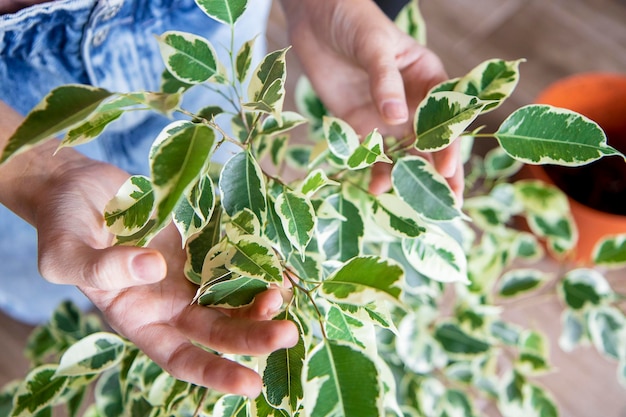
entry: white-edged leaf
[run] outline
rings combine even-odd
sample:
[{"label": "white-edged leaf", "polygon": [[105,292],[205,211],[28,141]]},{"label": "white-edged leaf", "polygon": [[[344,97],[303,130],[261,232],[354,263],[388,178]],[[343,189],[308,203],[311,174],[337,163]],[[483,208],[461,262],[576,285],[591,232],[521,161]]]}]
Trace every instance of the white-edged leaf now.
[{"label": "white-edged leaf", "polygon": [[314,233],[317,221],[314,208],[308,198],[299,192],[290,190],[285,188],[281,194],[276,198],[275,205],[276,212],[279,217],[286,235],[291,243],[300,253],[304,254],[305,249],[312,238]]},{"label": "white-edged leaf", "polygon": [[414,131],[416,135],[415,147],[422,151],[434,152],[446,148],[454,140],[461,135],[470,124],[474,121],[489,102],[481,100],[476,97],[457,92],[436,92],[428,95],[420,104],[415,114],[414,123]]},{"label": "white-edged leaf", "polygon": [[565,309],[561,315],[562,330],[558,342],[559,346],[563,351],[568,352],[572,351],[586,339],[586,331],[583,317],[575,311],[571,309]]},{"label": "white-edged leaf", "polygon": [[395,343],[396,352],[406,367],[417,374],[427,374],[438,368],[443,368],[446,364],[448,359],[446,354],[440,345],[433,337],[431,332],[426,329],[425,325],[421,323],[417,313],[413,312],[403,318],[398,327],[398,336]]},{"label": "white-edged leaf", "polygon": [[322,246],[324,252],[328,259],[336,259],[342,261],[346,261],[358,255],[361,251],[362,240],[364,233],[364,225],[358,208],[341,194],[333,194],[325,199],[318,210],[318,244]]},{"label": "white-edged leaf", "polygon": [[363,321],[356,318],[351,314],[344,312],[342,306],[337,306],[331,305],[326,312],[324,324],[326,334],[329,339],[334,340],[347,342],[352,345],[359,347],[369,354],[370,357],[375,357],[377,354],[375,329],[373,325],[370,321]]},{"label": "white-edged leaf", "polygon": [[213,212],[209,222],[200,232],[192,236],[186,243],[186,259],[184,268],[184,272],[187,279],[196,284],[200,284],[204,261],[209,250],[217,244],[221,237],[221,231],[220,227],[222,210],[218,209]]},{"label": "white-edged leaf", "polygon": [[228,269],[243,276],[254,278],[269,282],[282,282],[282,269],[278,257],[269,243],[264,238],[253,236],[241,236],[238,240],[232,243],[235,249],[232,254],[226,265]]},{"label": "white-edged leaf", "polygon": [[246,398],[234,395],[226,395],[216,400],[213,410],[212,417],[248,417],[248,402]]},{"label": "white-edged leaf", "polygon": [[351,170],[356,170],[368,167],[377,162],[391,163],[392,161],[385,155],[382,135],[376,130],[375,130],[368,134],[365,138],[348,158],[347,165]]},{"label": "white-edged leaf", "polygon": [[285,48],[280,50],[274,51],[265,56],[264,58],[253,71],[248,88],[248,98],[251,103],[247,103],[245,106],[261,111],[269,113],[280,119],[285,96],[285,89],[286,67],[285,55],[289,48]]},{"label": "white-edged leaf", "polygon": [[608,155],[619,155],[624,157],[620,152],[608,145],[606,135],[596,123],[586,117],[569,110],[546,105],[529,105],[521,108],[512,113],[501,125],[495,135],[503,149],[511,156],[516,159],[529,164],[554,164],[568,166],[576,166],[588,163]]},{"label": "white-edged leaf", "polygon": [[507,271],[500,279],[497,290],[499,295],[505,297],[510,297],[533,290],[550,278],[550,275],[536,269],[524,268]]},{"label": "white-edged leaf", "polygon": [[214,307],[227,308],[240,308],[251,304],[256,296],[269,288],[269,284],[265,281],[259,279],[246,277],[240,277],[216,283],[202,287],[196,297],[200,305],[206,305]]},{"label": "white-edged leaf", "polygon": [[383,402],[382,387],[376,367],[372,360],[363,353],[347,345],[332,341],[324,340],[312,350],[306,360],[303,372],[304,376],[304,390],[307,394],[304,398],[303,406],[305,415],[311,417],[341,416],[346,417],[379,417],[383,415]]},{"label": "white-edged leaf", "polygon": [[490,344],[464,331],[458,324],[451,322],[445,322],[437,325],[434,331],[433,335],[436,339],[446,351],[452,354],[467,355],[472,355],[486,352],[490,348]]},{"label": "white-edged leaf", "polygon": [[418,0],[414,0],[408,2],[399,12],[394,21],[397,27],[410,36],[422,45],[426,45],[426,25],[419,8]]},{"label": "white-edged leaf", "polygon": [[359,137],[352,127],[343,120],[333,117],[328,116],[323,118],[323,125],[324,135],[328,143],[330,151],[338,158],[342,160],[346,160],[356,151],[360,144]]},{"label": "white-edged leaf", "polygon": [[523,165],[521,162],[513,158],[509,155],[500,147],[496,147],[487,152],[484,159],[484,163],[485,173],[487,178],[497,179],[510,177],[519,171]]},{"label": "white-edged leaf", "polygon": [[378,224],[384,227],[387,231],[396,236],[401,238],[406,237],[410,238],[418,236],[426,230],[421,219],[415,215],[415,211],[406,203],[396,195],[387,193],[376,196],[376,204],[375,217]]},{"label": "white-edged leaf", "polygon": [[589,331],[590,338],[593,344],[600,353],[610,358],[618,360],[623,359],[626,355],[626,320],[623,312],[613,307],[603,306],[604,307],[595,308],[590,311],[587,318],[587,324]]},{"label": "white-edged leaf", "polygon": [[142,176],[131,176],[121,187],[114,198],[105,206],[104,215],[105,222],[112,234],[123,236],[128,236],[138,232],[146,225],[151,216],[155,206],[155,199],[151,182],[149,178]]},{"label": "white-edged leaf", "polygon": [[320,169],[315,169],[307,174],[305,178],[299,186],[298,189],[301,193],[308,197],[310,197],[323,187],[327,185],[335,186],[340,184],[333,180],[329,179],[324,170]]},{"label": "white-edged leaf", "polygon": [[335,302],[363,306],[382,298],[395,303],[401,303],[404,274],[402,269],[395,261],[372,256],[363,256],[352,258],[322,282],[319,292],[326,298]]},{"label": "white-edged leaf", "polygon": [[98,332],[85,337],[68,348],[61,358],[57,371],[57,375],[72,376],[89,375],[99,373],[116,365],[122,359],[125,349],[125,341],[115,334],[104,332]]},{"label": "white-edged leaf", "polygon": [[443,177],[437,172],[431,164],[422,157],[414,156],[407,156],[398,160],[392,170],[392,182],[395,193],[413,209],[424,218],[435,221],[441,221],[452,220],[463,216],[459,209],[455,206],[455,199],[454,194]]},{"label": "white-edged leaf", "polygon": [[235,214],[226,224],[225,229],[227,236],[232,240],[237,240],[240,236],[247,235],[261,236],[261,226],[259,221],[255,214],[249,208],[244,208],[244,209]]},{"label": "white-edged leaf", "polygon": [[35,415],[40,411],[47,407],[54,405],[56,400],[63,394],[64,390],[68,383],[68,378],[63,376],[56,376],[57,365],[48,364],[37,367],[29,372],[17,389],[13,402],[13,408],[11,411],[11,417],[30,417]]},{"label": "white-edged leaf", "polygon": [[606,236],[598,242],[594,248],[593,255],[593,260],[594,264],[612,268],[619,268],[626,265],[626,234],[619,234],[621,235]]},{"label": "white-edged leaf", "polygon": [[91,86],[74,84],[61,86],[54,89],[33,108],[9,139],[0,157],[0,164],[4,163],[11,157],[19,153],[26,151],[39,144],[78,124],[86,118],[106,99],[112,95],[109,91]]},{"label": "white-edged leaf", "polygon": [[407,260],[416,271],[431,279],[442,282],[457,282],[467,284],[469,283],[466,257],[462,247],[455,239],[443,232],[428,231],[415,238],[402,240],[402,248]]},{"label": "white-edged leaf", "polygon": [[279,119],[273,115],[269,115],[263,122],[261,126],[260,134],[270,136],[284,133],[308,121],[300,114],[290,111],[280,113]]},{"label": "white-edged leaf", "polygon": [[295,323],[300,331],[300,336],[297,343],[292,347],[278,350],[259,360],[259,373],[262,377],[263,383],[263,393],[268,403],[274,407],[282,409],[287,411],[289,415],[295,415],[300,406],[304,396],[302,384],[302,373],[306,352],[305,343],[302,337],[301,327],[297,319],[286,310],[278,315],[275,319],[284,320],[289,320]]},{"label": "white-edged leaf", "polygon": [[173,220],[182,238],[183,245],[185,245],[188,239],[202,230],[207,225],[211,218],[215,205],[216,198],[213,183],[209,175],[203,175],[198,180],[185,194],[179,201],[174,209]]},{"label": "white-edged leaf", "polygon": [[196,0],[196,4],[210,17],[218,21],[227,25],[233,25],[245,11],[247,6],[248,0]]},{"label": "white-edged leaf", "polygon": [[246,208],[250,209],[257,217],[263,225],[266,215],[266,187],[263,175],[260,167],[252,155],[247,152],[240,152],[228,160],[224,166],[220,175],[219,185],[223,208],[228,215],[232,217],[238,212]]},{"label": "white-edged leaf", "polygon": [[167,31],[157,38],[160,51],[165,65],[169,72],[182,82],[190,84],[197,84],[205,82],[218,74],[218,66],[217,55],[211,44],[204,38],[187,32],[171,31]]},{"label": "white-edged leaf", "polygon": [[568,272],[561,282],[561,290],[563,298],[567,305],[575,310],[581,309],[587,305],[598,305],[604,300],[613,294],[613,292],[609,284],[602,274],[595,269],[579,268]]},{"label": "white-edged leaf", "polygon": [[254,53],[254,46],[257,38],[256,37],[243,43],[240,48],[236,55],[235,62],[235,67],[237,80],[241,83],[243,83],[247,77],[248,73],[249,73],[251,64]]},{"label": "white-edged leaf", "polygon": [[122,110],[116,109],[111,111],[101,112],[97,111],[88,116],[84,121],[71,129],[66,134],[59,145],[59,149],[63,147],[75,146],[87,143],[99,136],[109,124],[116,120],[123,114]]}]

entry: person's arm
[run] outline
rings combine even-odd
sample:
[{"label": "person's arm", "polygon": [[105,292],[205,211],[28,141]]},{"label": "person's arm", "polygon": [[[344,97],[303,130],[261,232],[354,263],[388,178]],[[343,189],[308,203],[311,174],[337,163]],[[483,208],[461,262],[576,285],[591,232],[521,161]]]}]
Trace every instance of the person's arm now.
[{"label": "person's arm", "polygon": [[[376,127],[384,134],[389,134],[401,138],[412,134],[412,116],[421,100],[432,87],[448,78],[441,62],[435,54],[398,29],[372,0],[280,0],[287,18],[290,40],[307,76],[321,99],[333,114],[345,120],[364,135]],[[463,185],[463,178],[458,142],[444,150],[431,156],[438,171],[447,178],[452,188],[460,197]],[[380,174],[370,188],[373,192],[381,192],[389,185],[387,176]],[[380,169],[387,167],[379,164]]]},{"label": "person's arm", "polygon": [[[197,288],[182,275],[185,254],[181,247],[180,236],[173,224],[162,231],[148,248],[111,246],[112,237],[105,227],[102,213],[106,204],[129,175],[112,165],[92,160],[71,149],[64,149],[53,155],[59,141],[52,140],[14,157],[0,167],[0,203],[5,205],[34,226],[38,232],[39,266],[42,276],[53,283],[77,285],[103,313],[108,323],[121,334],[132,341],[158,364],[176,378],[225,392],[255,397],[261,390],[261,378],[254,371],[205,350],[198,343],[220,352],[253,355],[268,354],[277,349],[292,346],[297,342],[298,332],[293,322],[270,320],[281,309],[283,298],[279,289],[271,289],[257,296],[251,307],[228,313],[191,303]],[[4,149],[9,137],[23,119],[4,104],[0,104],[0,148]]]}]

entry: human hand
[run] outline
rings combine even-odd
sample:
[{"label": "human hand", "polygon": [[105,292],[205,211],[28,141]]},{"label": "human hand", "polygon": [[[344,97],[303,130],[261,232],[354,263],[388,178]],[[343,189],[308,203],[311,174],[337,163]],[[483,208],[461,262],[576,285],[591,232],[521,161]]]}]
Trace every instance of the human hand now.
[{"label": "human hand", "polygon": [[[260,294],[250,308],[227,312],[190,303],[197,289],[182,274],[185,256],[179,234],[173,226],[164,229],[153,241],[150,248],[110,246],[111,236],[104,225],[102,214],[104,207],[127,177],[126,173],[108,164],[94,162],[83,157],[70,157],[47,183],[34,217],[39,236],[40,270],[45,278],[56,283],[77,285],[103,313],[106,320],[115,330],[132,341],[160,366],[176,378],[225,392],[256,397],[261,391],[261,379],[254,371],[198,347],[195,342],[219,352],[252,355],[261,355],[296,344],[298,335],[296,327],[288,321],[271,320],[281,307],[283,300],[279,289],[273,289]],[[73,151],[64,149],[55,158],[64,158],[64,153]]]},{"label": "human hand", "polygon": [[[412,136],[412,115],[420,102],[431,88],[448,78],[441,62],[435,54],[398,29],[378,8],[373,1],[355,0],[282,0],[283,7],[287,16],[291,42],[304,70],[321,99],[334,115],[347,121],[361,134],[367,134],[376,127],[382,134],[405,138]],[[460,199],[463,187],[463,169],[459,152],[459,144],[456,140],[451,146],[440,152],[427,155]],[[388,164],[378,164],[370,188],[373,193],[383,192],[390,185]]]}]

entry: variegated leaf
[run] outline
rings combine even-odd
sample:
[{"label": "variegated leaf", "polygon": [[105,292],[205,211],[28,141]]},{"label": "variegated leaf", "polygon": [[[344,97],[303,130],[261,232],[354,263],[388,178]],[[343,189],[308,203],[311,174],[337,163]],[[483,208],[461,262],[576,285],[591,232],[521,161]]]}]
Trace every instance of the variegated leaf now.
[{"label": "variegated leaf", "polygon": [[376,367],[372,360],[363,353],[347,345],[332,341],[325,340],[316,346],[305,361],[304,374],[304,389],[306,393],[303,404],[305,415],[312,417],[329,417],[333,416],[354,417],[378,417],[383,415],[383,398],[382,388]]},{"label": "variegated leaf", "polygon": [[188,395],[191,387],[189,383],[181,380],[178,380],[167,373],[163,372],[156,377],[147,394],[147,400],[152,407],[167,407],[185,397]]},{"label": "variegated leaf", "polygon": [[387,231],[400,238],[405,237],[411,238],[418,236],[426,230],[422,222],[409,205],[402,200],[398,196],[391,194],[382,194],[376,197],[376,208],[375,213],[377,224],[383,226]]},{"label": "variegated leaf", "polygon": [[402,269],[395,261],[388,259],[383,259],[373,256],[362,256],[354,258],[347,262],[322,282],[319,293],[333,302],[363,306],[381,299],[385,299],[400,305],[403,291],[404,273]]},{"label": "variegated leaf", "polygon": [[210,17],[218,21],[228,25],[233,25],[245,11],[247,6],[247,0],[196,0],[196,4]]},{"label": "variegated leaf", "polygon": [[452,220],[463,216],[460,210],[456,207],[454,194],[443,177],[437,173],[433,166],[423,158],[416,156],[405,156],[397,161],[392,170],[392,182],[395,193],[420,215],[427,219],[435,221],[441,221]]},{"label": "variegated leaf", "polygon": [[581,314],[571,309],[565,309],[561,314],[561,320],[562,330],[558,342],[560,348],[565,352],[572,352],[582,341],[586,339],[586,332],[584,320]]},{"label": "variegated leaf", "polygon": [[259,220],[251,210],[246,208],[234,215],[226,224],[225,231],[230,240],[237,240],[240,236],[249,235],[260,236],[261,226]]},{"label": "variegated leaf", "polygon": [[[179,200],[193,183],[198,181],[199,177],[205,170],[214,147],[215,134],[211,128],[205,125],[188,122],[175,122],[167,127],[153,145],[150,157],[150,165],[157,206],[157,219],[161,224],[171,214]],[[168,133],[174,129],[173,135]]]},{"label": "variegated leaf", "polygon": [[554,164],[568,166],[575,166],[588,163],[608,155],[618,155],[625,157],[620,152],[608,145],[606,136],[602,130],[596,123],[585,117],[572,111],[545,105],[530,105],[521,108],[512,113],[501,125],[495,135],[503,149],[511,156],[520,161],[530,164]]},{"label": "variegated leaf", "polygon": [[382,135],[376,130],[369,133],[366,137],[349,157],[347,161],[347,164],[350,169],[356,170],[368,167],[377,162],[392,163],[392,161],[385,155]]},{"label": "variegated leaf", "polygon": [[579,310],[588,305],[598,305],[612,295],[613,291],[605,277],[599,272],[595,270],[586,268],[579,268],[570,271],[566,274],[561,283],[561,292],[564,300],[568,306],[575,310]]},{"label": "variegated leaf", "polygon": [[225,239],[215,245],[207,252],[202,265],[201,276],[200,282],[202,285],[198,292],[198,294],[202,293],[205,289],[205,287],[213,284],[219,281],[223,281],[232,277],[233,273],[226,268],[226,264],[232,255],[233,253],[233,248]]},{"label": "variegated leaf", "polygon": [[476,97],[456,92],[438,92],[429,94],[420,104],[415,114],[414,125],[414,131],[416,135],[415,147],[422,151],[434,152],[445,148],[450,145],[452,141],[462,135],[467,127],[474,121],[489,102],[481,100]]},{"label": "variegated leaf", "polygon": [[182,82],[189,84],[197,84],[205,82],[218,74],[218,66],[217,55],[212,46],[207,40],[201,37],[190,33],[175,31],[167,31],[158,38],[160,51],[164,62],[169,72]]},{"label": "variegated leaf", "polygon": [[626,234],[607,236],[598,242],[595,247],[593,253],[593,258],[594,264],[612,268],[618,268],[626,265]]},{"label": "variegated leaf", "polygon": [[323,187],[327,185],[337,186],[339,183],[333,180],[329,179],[324,170],[320,169],[316,169],[309,172],[298,188],[300,192],[309,198]]},{"label": "variegated leaf", "polygon": [[419,8],[418,0],[408,1],[395,18],[395,23],[397,27],[410,36],[422,45],[426,45],[426,25]]},{"label": "variegated leaf", "polygon": [[453,354],[466,355],[470,355],[483,353],[490,349],[490,344],[464,331],[458,324],[451,322],[445,322],[437,325],[433,335],[446,351]]},{"label": "variegated leaf", "polygon": [[202,305],[208,305],[213,307],[228,308],[240,308],[251,304],[256,296],[269,288],[268,282],[258,279],[245,277],[236,278],[204,286],[200,290],[197,295],[198,303]]},{"label": "variegated leaf", "polygon": [[237,80],[242,84],[245,80],[249,72],[252,61],[256,37],[243,43],[240,48],[236,55],[235,62],[235,67]]},{"label": "variegated leaf", "polygon": [[323,122],[324,135],[328,143],[329,148],[333,155],[342,160],[347,160],[358,148],[360,143],[359,138],[354,129],[343,120],[333,117],[324,117]]},{"label": "variegated leaf", "polygon": [[59,145],[58,149],[70,146],[75,146],[87,143],[99,136],[109,124],[116,120],[123,114],[122,110],[118,109],[104,112],[97,111],[88,116],[84,121],[67,132]]},{"label": "variegated leaf", "polygon": [[226,265],[228,269],[241,275],[246,277],[255,278],[268,282],[282,282],[282,268],[274,250],[267,241],[260,237],[252,236],[242,236],[236,241],[232,243],[236,250],[228,261]]},{"label": "variegated leaf", "polygon": [[303,255],[306,247],[312,238],[314,233],[317,221],[315,211],[310,201],[302,194],[296,191],[292,191],[288,189],[284,189],[282,193],[276,198],[275,208],[287,237],[293,246]]},{"label": "variegated leaf", "polygon": [[550,275],[536,269],[523,268],[507,271],[501,278],[498,285],[498,294],[505,297],[511,297],[535,289],[550,278]]},{"label": "variegated leaf", "polygon": [[119,236],[130,236],[140,231],[148,222],[151,216],[155,206],[155,199],[152,185],[149,178],[142,176],[131,176],[121,187],[116,195],[106,206],[104,212],[104,219],[107,226],[112,233]]},{"label": "variegated leaf", "polygon": [[259,362],[259,373],[262,377],[263,381],[263,394],[269,404],[276,408],[286,410],[290,416],[296,415],[304,396],[304,392],[302,386],[302,371],[306,353],[305,343],[302,337],[301,327],[298,320],[286,310],[274,318],[280,320],[290,320],[296,324],[300,331],[300,337],[297,343],[292,347],[275,351],[265,358],[261,358]]},{"label": "variegated leaf", "polygon": [[269,136],[281,134],[295,127],[307,122],[307,120],[299,114],[290,111],[281,112],[278,118],[273,115],[269,115],[263,122],[261,126],[260,134]]},{"label": "variegated leaf", "polygon": [[51,138],[83,121],[106,99],[113,94],[106,90],[85,85],[65,85],[54,89],[32,109],[18,128],[9,139],[0,157],[0,164],[6,162],[10,157],[27,150]]},{"label": "variegated leaf", "polygon": [[214,406],[212,417],[248,417],[248,402],[246,398],[240,396],[230,395],[226,395],[217,400]]},{"label": "variegated leaf", "polygon": [[71,346],[62,356],[56,374],[58,375],[71,376],[88,375],[100,373],[115,366],[122,359],[125,349],[125,342],[118,336],[111,333],[99,332],[87,336]]},{"label": "variegated leaf", "polygon": [[42,365],[30,371],[16,391],[11,412],[11,417],[30,417],[35,415],[42,410],[52,405],[55,405],[55,401],[63,394],[64,390],[68,383],[68,378],[64,376],[56,376],[57,365],[48,365]]},{"label": "variegated leaf", "polygon": [[248,99],[252,102],[246,107],[252,107],[253,109],[270,113],[279,118],[282,110],[285,94],[286,62],[285,57],[286,53],[289,48],[286,48],[269,53],[254,70],[248,88]]},{"label": "variegated leaf", "polygon": [[260,167],[252,155],[247,152],[240,152],[227,161],[223,168],[220,176],[219,185],[223,208],[228,215],[232,217],[238,212],[246,208],[250,209],[257,217],[262,225],[265,221],[267,208],[266,207],[266,187],[263,175]]},{"label": "variegated leaf", "polygon": [[[326,198],[318,210],[318,241],[322,248],[328,259],[336,259],[342,261],[346,261],[358,255],[361,251],[362,240],[364,233],[364,225],[358,208],[352,203],[340,194],[335,194]],[[334,213],[330,216],[326,215],[325,213]]]},{"label": "variegated leaf", "polygon": [[297,81],[295,89],[295,103],[298,111],[306,117],[309,121],[310,130],[316,138],[322,129],[323,121],[324,117],[328,115],[328,111],[306,77],[302,75]]},{"label": "variegated leaf", "polygon": [[203,175],[199,179],[185,194],[178,202],[173,213],[173,219],[174,223],[181,234],[183,246],[185,245],[189,238],[202,230],[207,225],[211,218],[215,205],[215,193],[213,183],[209,175]]},{"label": "variegated leaf", "polygon": [[593,344],[599,352],[607,357],[618,360],[623,359],[626,348],[626,319],[623,312],[614,307],[602,306],[591,310],[587,318],[587,326],[589,330],[590,338]]},{"label": "variegated leaf", "polygon": [[467,284],[469,283],[466,257],[462,247],[459,243],[446,233],[438,231],[428,231],[415,238],[403,240],[402,245],[403,251],[409,263],[420,273],[431,279],[442,282],[457,282]]},{"label": "variegated leaf", "polygon": [[222,210],[218,208],[213,213],[209,222],[200,233],[193,236],[187,241],[186,248],[186,260],[184,270],[185,275],[192,283],[200,284],[204,261],[209,250],[217,244],[221,238],[221,231],[220,227]]},{"label": "variegated leaf", "polygon": [[250,412],[252,416],[259,417],[290,417],[293,416],[286,411],[282,409],[278,409],[269,404],[267,400],[264,395],[259,395],[257,398],[250,402]]},{"label": "variegated leaf", "polygon": [[549,353],[548,343],[545,337],[540,333],[530,330],[524,330],[520,335],[518,342],[519,355],[516,366],[526,374],[535,374],[543,372],[549,369],[548,359]]},{"label": "variegated leaf", "polygon": [[368,321],[362,321],[353,317],[352,315],[346,314],[339,306],[331,306],[326,313],[324,324],[327,337],[331,340],[344,341],[352,345],[357,346],[366,351],[373,357],[377,354],[376,345],[376,336],[373,324]]},{"label": "variegated leaf", "polygon": [[160,89],[163,93],[170,94],[179,93],[183,93],[187,90],[193,86],[193,84],[183,82],[177,78],[165,67],[161,77],[161,82]]},{"label": "variegated leaf", "polygon": [[487,152],[484,159],[485,173],[487,178],[498,179],[510,177],[519,171],[523,165],[521,162],[511,157],[500,147],[496,147]]}]

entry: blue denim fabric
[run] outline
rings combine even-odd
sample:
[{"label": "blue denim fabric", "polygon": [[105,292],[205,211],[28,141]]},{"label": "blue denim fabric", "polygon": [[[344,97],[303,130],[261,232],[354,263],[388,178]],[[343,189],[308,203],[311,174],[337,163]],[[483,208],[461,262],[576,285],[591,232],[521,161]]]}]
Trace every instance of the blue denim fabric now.
[{"label": "blue denim fabric", "polygon": [[[24,115],[53,88],[68,83],[92,84],[116,92],[158,90],[163,66],[155,36],[169,30],[181,30],[206,37],[212,42],[223,63],[229,62],[225,47],[230,39],[230,29],[212,20],[202,13],[193,0],[59,0],[32,6],[15,13],[0,16],[0,98]],[[49,284],[38,274],[36,257],[37,249],[35,230],[5,208],[0,205],[0,307],[15,318],[31,323],[44,322],[61,300],[68,298],[87,308],[88,301],[76,288]],[[163,127],[172,120],[145,111],[126,115],[107,128],[97,141],[76,148],[94,159],[107,161],[135,174],[148,172],[148,153],[151,143]],[[251,0],[248,10],[237,24],[235,47],[259,34],[264,33],[271,0]],[[211,104],[227,106],[220,96],[198,87],[185,98],[184,107],[193,110]],[[258,40],[258,59],[264,48],[262,36]]]}]

